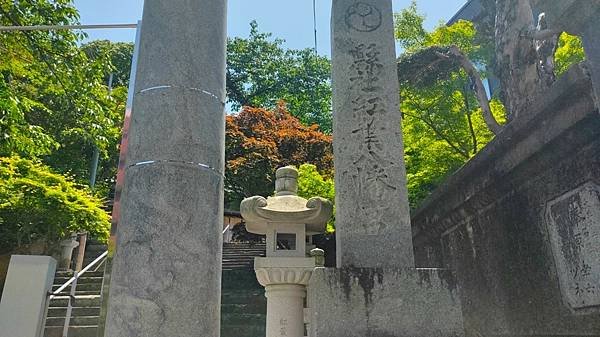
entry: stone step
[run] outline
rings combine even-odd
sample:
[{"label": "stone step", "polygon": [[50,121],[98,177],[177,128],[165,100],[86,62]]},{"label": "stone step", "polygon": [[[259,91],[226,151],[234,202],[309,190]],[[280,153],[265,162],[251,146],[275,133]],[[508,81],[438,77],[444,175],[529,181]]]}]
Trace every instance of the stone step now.
[{"label": "stone step", "polygon": [[240,314],[259,314],[266,315],[266,302],[260,303],[256,300],[254,304],[244,303],[233,304],[227,303],[222,303],[221,307],[221,311],[222,315],[231,314],[239,315]]},{"label": "stone step", "polygon": [[266,314],[238,314],[234,315],[222,315],[221,320],[221,325],[237,326],[242,325],[249,326],[253,325],[257,327],[264,327],[266,324]]},{"label": "stone step", "polygon": [[221,328],[221,337],[264,337],[266,334],[266,326],[257,324],[256,325],[250,324],[224,324]]},{"label": "stone step", "polygon": [[[91,326],[98,325],[99,316],[72,316],[69,322],[69,326]],[[65,322],[65,317],[49,317],[46,321],[46,327],[62,327]]]},{"label": "stone step", "polygon": [[[68,331],[68,337],[96,337],[97,332],[98,328],[97,326],[71,326]],[[62,337],[63,327],[47,327],[45,330],[44,337]]]},{"label": "stone step", "polygon": [[249,265],[253,265],[254,261],[253,259],[249,260],[246,260],[239,259],[235,260],[223,260],[222,263],[224,265],[242,265],[244,266]]},{"label": "stone step", "polygon": [[[100,295],[100,290],[82,290],[76,289],[75,296],[83,296]],[[70,289],[68,288],[58,294],[60,296],[69,296],[70,294]]]},{"label": "stone step", "polygon": [[[83,275],[77,281],[78,285],[83,284],[102,284],[103,280],[103,277],[93,277],[87,276],[87,273]],[[56,277],[54,281],[55,286],[56,285],[62,285],[66,283],[66,282],[70,280],[70,277]]]},{"label": "stone step", "polygon": [[[97,271],[89,271],[84,274],[84,276],[89,277],[103,277],[104,273],[104,271],[103,270],[99,270]],[[55,277],[66,277],[70,278],[73,277],[73,272],[61,271],[57,271]]]},{"label": "stone step", "polygon": [[[92,263],[98,256],[90,256],[92,257],[88,257],[84,258],[83,267],[85,267]],[[103,270],[103,266],[104,262],[103,260],[102,262],[98,263],[93,267],[90,269],[95,270]]]},{"label": "stone step", "polygon": [[[78,282],[76,286],[76,291],[95,291],[99,293],[102,287],[102,283],[83,283],[85,282],[80,283],[78,279]],[[57,284],[52,286],[52,290],[53,292],[59,289],[62,284]],[[70,291],[72,284],[65,289],[66,292],[70,292]]]},{"label": "stone step", "polygon": [[252,267],[248,266],[240,265],[242,266],[223,266],[223,271],[228,271],[243,270],[247,270],[251,271],[252,269]]},{"label": "stone step", "polygon": [[[100,316],[100,307],[72,307],[72,317],[79,316]],[[66,307],[48,307],[48,317],[65,317],[67,309]]]},{"label": "stone step", "polygon": [[[87,295],[85,296],[76,296],[75,301],[72,302],[72,305],[76,307],[99,307],[101,304],[101,295]],[[68,303],[69,296],[57,296],[50,301],[50,307],[67,307]]]},{"label": "stone step", "polygon": [[88,253],[99,252],[98,256],[105,251],[108,250],[108,246],[104,244],[96,244],[92,243],[94,244],[86,244],[86,254]]},{"label": "stone step", "polygon": [[237,258],[252,259],[256,257],[264,257],[265,253],[258,253],[250,252],[246,254],[243,254],[239,252],[224,252],[223,254],[223,258]]},{"label": "stone step", "polygon": [[224,259],[249,259],[253,260],[256,257],[264,257],[264,254],[250,254],[246,255],[234,254],[223,254],[222,257]]},{"label": "stone step", "polygon": [[222,305],[227,304],[242,304],[259,307],[257,306],[265,305],[266,301],[264,297],[264,293],[260,293],[241,295],[235,295],[224,293],[221,297],[222,301]]}]

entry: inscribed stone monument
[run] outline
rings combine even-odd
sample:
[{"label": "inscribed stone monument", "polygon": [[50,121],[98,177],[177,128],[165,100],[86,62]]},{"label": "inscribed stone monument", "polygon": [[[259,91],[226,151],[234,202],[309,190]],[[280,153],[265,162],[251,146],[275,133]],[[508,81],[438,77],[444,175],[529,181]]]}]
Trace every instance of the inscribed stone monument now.
[{"label": "inscribed stone monument", "polygon": [[339,0],[333,2],[332,29],[334,139],[336,198],[337,250],[338,266],[373,267],[405,267],[414,265],[403,151],[399,105],[399,88],[396,70],[394,35],[391,1],[367,1]]},{"label": "inscribed stone monument", "polygon": [[391,0],[334,0],[332,12],[332,34],[334,125],[334,147],[336,171],[336,229],[338,268],[317,268],[310,281],[308,304],[311,309],[310,336],[345,337],[383,336],[438,337],[456,337],[464,335],[461,307],[452,271],[414,268],[413,248],[408,206],[399,105],[399,93],[396,65],[392,8]]}]

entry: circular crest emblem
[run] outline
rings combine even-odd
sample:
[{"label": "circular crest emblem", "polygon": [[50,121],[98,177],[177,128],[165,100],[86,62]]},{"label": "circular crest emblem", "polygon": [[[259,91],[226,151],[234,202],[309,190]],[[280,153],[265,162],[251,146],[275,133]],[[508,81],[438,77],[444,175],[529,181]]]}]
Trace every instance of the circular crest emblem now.
[{"label": "circular crest emblem", "polygon": [[382,15],[380,10],[372,5],[362,2],[356,2],[348,8],[345,17],[345,21],[349,28],[362,32],[371,32],[379,28],[382,23]]}]

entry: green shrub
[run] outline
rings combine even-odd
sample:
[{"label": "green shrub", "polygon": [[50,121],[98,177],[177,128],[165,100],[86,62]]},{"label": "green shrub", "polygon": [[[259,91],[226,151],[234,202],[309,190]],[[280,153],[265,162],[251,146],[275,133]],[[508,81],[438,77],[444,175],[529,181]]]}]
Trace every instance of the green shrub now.
[{"label": "green shrub", "polygon": [[16,156],[10,157],[0,157],[0,252],[7,251],[41,240],[45,240],[50,245],[73,232],[80,232],[85,231],[102,241],[107,239],[109,234],[110,218],[106,211],[102,209],[103,203],[99,198],[93,196],[88,190],[62,175],[52,172],[50,168],[38,162]]},{"label": "green shrub", "polygon": [[[335,202],[335,196],[334,179],[322,176],[318,171],[316,166],[312,164],[302,164],[298,170],[299,174],[298,181],[298,195],[304,198],[309,199],[313,197],[321,197],[327,199],[333,203]],[[327,232],[331,233],[335,231],[334,217],[331,218],[327,225]]]}]

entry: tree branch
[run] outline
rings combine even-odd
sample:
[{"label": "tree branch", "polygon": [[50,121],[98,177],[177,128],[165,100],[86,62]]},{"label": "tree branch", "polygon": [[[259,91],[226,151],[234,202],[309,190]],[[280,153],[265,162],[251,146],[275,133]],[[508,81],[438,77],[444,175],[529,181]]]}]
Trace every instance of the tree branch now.
[{"label": "tree branch", "polygon": [[475,93],[482,111],[484,120],[490,131],[496,135],[502,130],[502,126],[497,121],[493,115],[490,106],[484,86],[480,76],[477,70],[471,61],[455,46],[451,46],[449,50],[449,55],[438,53],[440,57],[448,58],[451,56],[456,58],[462,67],[464,69],[474,82],[475,86]]}]

